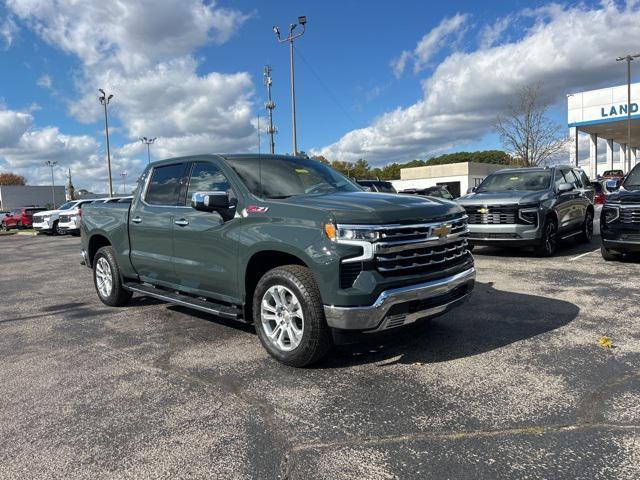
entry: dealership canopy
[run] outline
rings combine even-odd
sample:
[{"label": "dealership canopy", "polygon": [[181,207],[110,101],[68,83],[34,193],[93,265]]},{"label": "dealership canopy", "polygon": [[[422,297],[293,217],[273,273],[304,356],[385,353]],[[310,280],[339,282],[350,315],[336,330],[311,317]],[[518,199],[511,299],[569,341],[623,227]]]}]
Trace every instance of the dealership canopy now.
[{"label": "dealership canopy", "polygon": [[[640,144],[640,83],[631,84],[631,102],[628,104],[628,89],[625,85],[571,94],[567,95],[568,105],[568,124],[572,141],[571,150],[571,159],[573,163],[588,169],[590,178],[596,178],[601,171],[596,160],[598,156],[598,139],[606,140],[605,153],[606,166],[602,169],[621,169],[626,172],[640,161],[640,155],[638,151]],[[588,134],[589,142],[589,154],[586,161],[581,162],[580,147],[580,133]],[[630,122],[631,128],[631,140],[628,155],[626,155],[628,140],[628,126]],[[613,144],[617,144],[617,154]]]}]

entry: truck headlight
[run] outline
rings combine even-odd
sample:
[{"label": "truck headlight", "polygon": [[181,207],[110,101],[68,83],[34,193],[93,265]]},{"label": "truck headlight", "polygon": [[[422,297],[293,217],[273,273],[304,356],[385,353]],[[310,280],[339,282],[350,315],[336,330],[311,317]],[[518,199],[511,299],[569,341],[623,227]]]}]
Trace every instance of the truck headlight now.
[{"label": "truck headlight", "polygon": [[520,208],[518,211],[518,215],[519,219],[523,221],[524,223],[532,225],[536,225],[538,220],[538,207],[529,207],[527,208]]},{"label": "truck headlight", "polygon": [[326,224],[324,230],[327,237],[333,241],[358,241],[373,242],[379,239],[379,232],[371,228],[352,226],[336,226],[332,224]]},{"label": "truck headlight", "polygon": [[619,207],[610,205],[604,205],[602,211],[602,217],[607,224],[615,221],[619,218],[620,214]]}]

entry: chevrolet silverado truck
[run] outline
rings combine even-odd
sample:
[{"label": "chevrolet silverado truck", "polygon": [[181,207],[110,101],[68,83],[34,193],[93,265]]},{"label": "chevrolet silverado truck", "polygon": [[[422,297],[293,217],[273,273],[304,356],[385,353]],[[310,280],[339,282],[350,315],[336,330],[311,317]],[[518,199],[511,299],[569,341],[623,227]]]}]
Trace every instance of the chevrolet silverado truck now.
[{"label": "chevrolet silverado truck", "polygon": [[621,184],[618,180],[610,180],[610,188],[619,190],[607,196],[601,212],[601,235],[602,243],[601,250],[602,256],[606,261],[620,260],[625,253],[640,252],[640,164],[634,167],[624,179]]},{"label": "chevrolet silverado truck", "polygon": [[555,254],[559,240],[575,237],[586,243],[591,241],[593,234],[594,208],[593,203],[595,191],[584,171],[570,166],[503,169],[488,176],[471,193],[456,200],[465,208],[469,219],[469,242],[472,248],[477,245],[534,247],[540,256],[551,256]]},{"label": "chevrolet silverado truck", "polygon": [[336,340],[398,328],[424,318],[439,315],[464,301],[473,290],[475,276],[474,259],[467,249],[467,216],[461,207],[447,200],[364,192],[361,187],[324,164],[308,158],[271,155],[205,155],[164,160],[150,164],[140,178],[131,203],[93,204],[83,210],[81,237],[83,263],[92,268],[95,287],[100,301],[109,306],[125,306],[134,292],[228,318],[253,323],[261,343],[272,356],[288,366],[306,366],[324,357]]}]

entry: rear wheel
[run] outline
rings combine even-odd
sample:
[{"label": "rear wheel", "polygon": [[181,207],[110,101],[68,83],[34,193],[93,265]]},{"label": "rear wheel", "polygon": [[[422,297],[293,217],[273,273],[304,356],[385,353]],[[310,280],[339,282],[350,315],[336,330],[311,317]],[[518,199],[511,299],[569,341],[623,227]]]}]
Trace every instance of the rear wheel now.
[{"label": "rear wheel", "polygon": [[536,251],[539,256],[548,257],[552,256],[556,253],[558,237],[557,238],[558,231],[557,224],[554,218],[550,217],[547,218],[543,227],[543,232],[540,245],[537,247]]},{"label": "rear wheel", "polygon": [[127,304],[132,296],[132,292],[123,288],[121,276],[113,248],[108,245],[99,249],[95,256],[93,261],[94,283],[96,290],[101,301],[108,306],[123,306]]},{"label": "rear wheel", "polygon": [[581,228],[581,232],[579,238],[582,243],[590,243],[593,236],[593,225],[594,219],[592,211],[588,210],[585,216],[585,219]]},{"label": "rear wheel", "polygon": [[256,331],[265,349],[276,359],[286,365],[297,367],[308,366],[324,357],[332,345],[331,333],[325,319],[324,310],[319,291],[312,274],[308,268],[297,265],[286,265],[269,270],[259,281],[254,293],[253,304],[253,314]]},{"label": "rear wheel", "polygon": [[604,260],[607,261],[618,261],[621,259],[622,255],[615,253],[603,246],[601,246],[601,254]]}]

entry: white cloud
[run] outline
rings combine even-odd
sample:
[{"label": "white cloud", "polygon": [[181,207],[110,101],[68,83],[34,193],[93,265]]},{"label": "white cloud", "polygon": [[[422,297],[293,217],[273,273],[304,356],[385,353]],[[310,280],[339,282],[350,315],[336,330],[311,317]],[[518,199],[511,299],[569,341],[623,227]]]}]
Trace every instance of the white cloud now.
[{"label": "white cloud", "polygon": [[421,38],[413,51],[403,51],[399,57],[392,61],[392,67],[396,77],[400,77],[403,73],[409,61],[413,61],[414,67],[414,72],[418,72],[422,70],[432,57],[444,46],[446,41],[450,39],[453,34],[457,34],[458,39],[462,34],[469,15],[459,13],[452,17],[443,19],[439,24]]},{"label": "white cloud", "polygon": [[504,33],[514,20],[513,16],[507,14],[507,16],[497,19],[493,24],[484,26],[481,31],[480,36],[480,48],[484,49],[492,47],[497,44]]},{"label": "white cloud", "polygon": [[519,87],[526,83],[542,82],[544,89],[544,102],[564,102],[564,93],[623,81],[623,73],[615,62],[615,57],[629,49],[629,38],[640,37],[640,9],[635,2],[621,8],[611,2],[597,8],[555,6],[541,10],[520,12],[533,17],[533,24],[518,40],[468,53],[455,52],[439,64],[431,77],[423,80],[423,97],[411,106],[394,110],[379,117],[368,127],[349,132],[334,144],[312,151],[331,159],[352,160],[363,158],[374,164],[427,156],[448,146],[458,145],[477,140],[491,131],[493,122],[497,114],[505,109]]},{"label": "white cloud", "polygon": [[40,77],[39,77],[37,81],[37,85],[43,88],[47,89],[51,89],[53,85],[53,83],[51,77],[47,74],[45,74]]},{"label": "white cloud", "polygon": [[4,109],[0,109],[0,150],[15,146],[33,122],[33,118],[31,114],[22,112],[18,112]]},{"label": "white cloud", "polygon": [[14,20],[8,15],[0,24],[0,47],[5,50],[11,47],[14,41],[15,37],[18,32],[18,28]]}]

